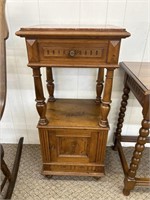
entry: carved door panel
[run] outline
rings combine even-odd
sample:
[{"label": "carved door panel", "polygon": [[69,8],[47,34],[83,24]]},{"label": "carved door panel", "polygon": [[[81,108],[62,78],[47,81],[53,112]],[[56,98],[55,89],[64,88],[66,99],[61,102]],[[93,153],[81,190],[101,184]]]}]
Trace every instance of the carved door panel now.
[{"label": "carved door panel", "polygon": [[50,154],[50,158],[51,162],[75,162],[88,163],[95,162],[96,160],[96,153],[98,137],[98,132],[92,132],[88,130],[81,130],[83,131],[77,130],[69,130],[65,129],[67,130],[57,130],[59,131],[52,130],[54,131],[49,131],[48,136],[49,134]]}]

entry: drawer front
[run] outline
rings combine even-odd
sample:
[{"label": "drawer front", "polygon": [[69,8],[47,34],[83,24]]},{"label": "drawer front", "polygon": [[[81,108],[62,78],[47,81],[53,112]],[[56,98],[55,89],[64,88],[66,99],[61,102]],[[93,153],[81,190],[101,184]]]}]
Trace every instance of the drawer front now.
[{"label": "drawer front", "polygon": [[51,59],[67,59],[68,61],[72,59],[96,59],[100,60],[104,62],[106,61],[106,57],[107,49],[108,42],[106,41],[102,42],[98,41],[88,41],[78,40],[72,41],[74,40],[67,40],[63,41],[55,40],[57,41],[51,40],[53,41],[39,41],[40,59],[41,61],[45,61]]},{"label": "drawer front", "polygon": [[40,39],[42,40],[37,40],[33,41],[27,40],[27,44],[28,52],[29,63],[36,62],[40,63],[41,64],[48,64],[52,66],[71,66],[69,65],[75,66],[73,65],[79,66],[90,65],[94,65],[107,62],[108,44],[109,42],[106,40],[82,40],[76,39],[72,40],[62,39],[51,39],[47,40],[47,39],[44,40]]}]

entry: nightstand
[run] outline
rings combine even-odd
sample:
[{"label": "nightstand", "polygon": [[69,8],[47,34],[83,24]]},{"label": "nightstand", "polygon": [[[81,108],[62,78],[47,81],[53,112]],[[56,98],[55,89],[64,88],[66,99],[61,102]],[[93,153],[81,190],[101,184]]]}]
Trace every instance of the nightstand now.
[{"label": "nightstand", "polygon": [[[112,87],[114,71],[118,66],[118,62],[121,40],[123,38],[129,37],[130,35],[125,29],[114,27],[107,27],[107,26],[95,28],[74,28],[42,27],[35,26],[37,27],[22,28],[15,34],[25,38],[28,56],[28,66],[32,68],[34,80],[36,99],[36,107],[40,118],[38,123],[38,127],[42,154],[43,164],[42,173],[45,175],[62,175],[89,176],[100,177],[104,175],[104,165],[107,137],[109,129],[108,116],[110,109]],[[52,67],[81,68],[99,68],[96,88],[97,96],[95,100],[87,99],[55,99],[54,94],[54,83],[52,71]],[[44,96],[40,70],[41,66],[46,68],[47,84],[49,95],[47,102]],[[104,81],[104,69],[106,69],[106,77]]]}]

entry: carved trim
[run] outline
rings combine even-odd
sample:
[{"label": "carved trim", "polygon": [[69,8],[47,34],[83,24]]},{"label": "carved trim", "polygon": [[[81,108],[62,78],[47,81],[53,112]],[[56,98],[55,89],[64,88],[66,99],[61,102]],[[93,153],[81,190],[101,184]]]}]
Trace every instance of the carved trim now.
[{"label": "carved trim", "polygon": [[115,40],[110,42],[113,47],[116,47],[118,45],[119,41],[116,40],[115,42]]},{"label": "carved trim", "polygon": [[29,39],[27,39],[26,42],[27,50],[28,54],[28,58],[29,62],[38,62],[39,60],[38,45],[37,40]]},{"label": "carved trim", "polygon": [[73,49],[65,48],[61,49],[63,48],[46,47],[42,47],[43,55],[45,57],[65,57],[70,55],[70,51],[74,51],[74,56],[79,57],[97,57],[102,58],[104,55],[104,50],[106,49],[102,48],[91,48],[93,49],[86,48],[82,49],[84,48],[79,48]]},{"label": "carved trim", "polygon": [[120,47],[120,40],[113,40],[109,42],[108,54],[107,63],[117,64],[118,62],[119,53]]},{"label": "carved trim", "polygon": [[138,100],[141,105],[144,105],[144,96],[145,96],[143,91],[140,86],[136,83],[132,77],[128,76],[127,79],[127,85],[128,85],[130,89]]}]

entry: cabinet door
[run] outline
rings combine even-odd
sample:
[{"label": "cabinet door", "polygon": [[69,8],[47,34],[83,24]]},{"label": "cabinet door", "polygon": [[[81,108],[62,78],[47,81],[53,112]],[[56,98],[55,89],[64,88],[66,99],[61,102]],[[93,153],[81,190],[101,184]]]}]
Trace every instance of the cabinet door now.
[{"label": "cabinet door", "polygon": [[88,163],[95,162],[96,160],[96,155],[98,139],[98,132],[92,132],[88,130],[71,130],[65,129],[67,130],[52,130],[48,131],[48,135],[50,148],[50,158],[51,162],[73,162]]}]

